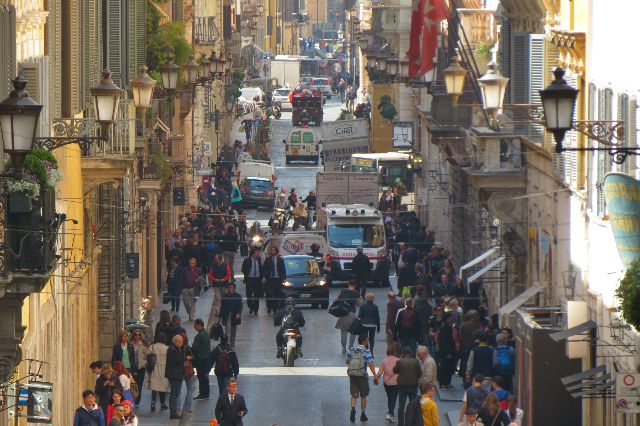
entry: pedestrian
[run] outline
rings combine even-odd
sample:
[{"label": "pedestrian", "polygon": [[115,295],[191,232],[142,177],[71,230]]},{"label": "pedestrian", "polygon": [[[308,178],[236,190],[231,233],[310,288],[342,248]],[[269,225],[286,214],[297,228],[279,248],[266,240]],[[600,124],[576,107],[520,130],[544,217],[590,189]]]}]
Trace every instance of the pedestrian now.
[{"label": "pedestrian", "polygon": [[197,260],[194,258],[190,258],[188,262],[188,266],[184,273],[184,279],[183,284],[182,297],[185,307],[185,309],[189,317],[189,321],[193,321],[195,319],[196,311],[196,303],[200,287],[203,283],[203,275],[201,269],[196,266]]},{"label": "pedestrian", "polygon": [[151,402],[150,409],[152,412],[156,410],[156,401],[159,394],[161,407],[161,411],[168,409],[166,402],[166,395],[170,388],[169,381],[165,375],[167,362],[168,342],[167,336],[163,333],[159,333],[156,337],[154,342],[150,347],[150,358],[151,362],[147,362],[147,369],[149,373],[148,379],[145,383],[147,388],[151,390]]},{"label": "pedestrian", "polygon": [[232,379],[237,379],[239,372],[239,363],[237,355],[233,349],[229,344],[228,336],[223,334],[220,338],[220,344],[210,353],[209,365],[213,367],[217,380],[219,391],[219,395],[222,395],[227,382]]},{"label": "pedestrian", "polygon": [[135,329],[132,334],[132,343],[135,352],[136,366],[136,372],[134,376],[137,389],[137,395],[135,398],[136,409],[141,401],[142,392],[142,388],[146,371],[146,358],[149,351],[149,347],[143,335],[143,331],[139,329]]},{"label": "pedestrian", "polygon": [[139,309],[138,322],[147,326],[144,332],[145,335],[144,338],[145,341],[149,341],[151,338],[151,329],[153,322],[151,315],[151,310],[152,308],[151,303],[151,299],[145,298],[141,300],[141,305]]},{"label": "pedestrian", "polygon": [[417,314],[413,308],[414,304],[412,298],[405,298],[405,308],[399,310],[395,322],[395,328],[394,341],[399,341],[401,347],[409,347],[412,352],[412,356],[415,357],[416,353],[418,339],[420,335],[421,326]]},{"label": "pedestrian", "polygon": [[374,302],[374,293],[368,293],[365,297],[365,303],[360,306],[358,317],[364,329],[369,341],[369,348],[373,357],[375,339],[376,333],[380,331],[380,318],[378,306]]},{"label": "pedestrian", "polygon": [[486,332],[480,332],[478,337],[479,341],[479,345],[470,351],[469,357],[467,363],[467,381],[470,381],[470,377],[481,373],[486,380],[491,380],[495,372],[494,368],[495,354],[494,348],[490,346],[488,342],[489,338]]},{"label": "pedestrian", "polygon": [[108,422],[107,426],[122,426],[124,423],[124,417],[125,409],[123,405],[121,404],[115,404],[114,407],[113,412],[113,416],[109,423]]},{"label": "pedestrian", "polygon": [[435,361],[431,356],[427,347],[425,346],[419,346],[417,349],[417,354],[418,360],[420,364],[422,374],[420,379],[420,383],[429,383],[434,384],[437,380],[437,365]]},{"label": "pedestrian", "polygon": [[460,412],[459,421],[463,421],[463,416],[468,409],[473,409],[477,412],[482,406],[489,392],[484,385],[484,376],[480,374],[474,375],[474,377],[470,387],[465,392],[463,399],[463,404]]},{"label": "pedestrian", "polygon": [[375,377],[379,382],[381,376],[383,379],[383,384],[387,397],[387,409],[386,420],[392,424],[395,420],[394,415],[396,402],[398,396],[397,377],[398,375],[393,370],[399,358],[397,357],[395,344],[387,347],[386,356],[381,360],[381,364]]},{"label": "pedestrian", "polygon": [[241,316],[243,304],[242,303],[242,296],[235,291],[236,287],[234,283],[229,283],[228,286],[227,293],[222,296],[220,318],[224,328],[225,334],[230,337],[230,344],[233,349],[235,346],[235,342],[237,327],[241,322]]},{"label": "pedestrian", "polygon": [[[191,407],[192,405],[197,379],[195,372],[193,361],[194,359],[192,348],[188,343],[188,338],[186,332],[180,334],[184,343],[181,349],[183,353],[184,358],[183,377],[185,382],[186,392],[181,416],[185,416],[186,413],[191,413],[192,411]],[[177,411],[180,411],[180,403],[178,400]]]},{"label": "pedestrian", "polygon": [[397,380],[398,386],[398,396],[399,400],[398,413],[398,425],[403,426],[404,422],[405,404],[415,399],[417,395],[419,381],[422,374],[420,363],[414,356],[410,347],[404,346],[401,351],[401,356],[393,370],[398,376]]},{"label": "pedestrian", "polygon": [[369,386],[367,368],[369,368],[374,379],[374,383],[377,384],[378,380],[376,376],[375,366],[372,355],[368,348],[368,341],[367,337],[362,335],[358,337],[358,345],[350,347],[346,357],[347,369],[347,373],[349,377],[351,401],[350,422],[354,424],[356,416],[356,402],[359,397],[361,401],[361,412],[360,421],[367,421],[366,410],[366,399],[369,393]]},{"label": "pedestrian", "polygon": [[95,394],[98,399],[98,403],[103,411],[104,418],[106,419],[108,411],[108,405],[110,404],[112,395],[115,389],[122,391],[122,386],[119,380],[114,376],[114,372],[111,364],[104,364],[102,368],[101,375],[96,381],[95,390]]},{"label": "pedestrian", "polygon": [[281,287],[286,278],[286,270],[284,260],[279,254],[279,249],[273,244],[270,249],[270,256],[265,259],[263,266],[263,270],[264,276],[262,280],[265,285],[266,283],[267,311],[269,313],[273,312],[275,314],[283,303],[284,298],[282,294]]},{"label": "pedestrian", "polygon": [[366,291],[366,286],[367,280],[370,276],[372,268],[372,265],[369,259],[363,252],[363,247],[359,245],[356,249],[356,254],[352,261],[352,270],[354,278],[356,282],[362,298],[364,299]]},{"label": "pedestrian", "polygon": [[103,362],[98,360],[91,363],[90,366],[89,366],[92,372],[96,377],[96,379],[100,377],[101,371],[103,364]]},{"label": "pedestrian", "polygon": [[96,396],[94,392],[90,390],[85,390],[82,394],[83,404],[77,408],[74,417],[73,426],[105,426],[105,419],[103,411],[96,402]]},{"label": "pedestrian", "polygon": [[423,426],[439,426],[439,418],[438,409],[437,405],[433,399],[435,392],[435,386],[430,383],[424,383],[421,387],[421,398],[419,399],[423,423]]},{"label": "pedestrian", "polygon": [[182,383],[184,379],[184,362],[185,360],[182,348],[184,344],[182,336],[176,334],[173,338],[167,352],[165,375],[169,382],[170,390],[169,406],[170,414],[170,419],[182,419],[178,412],[177,406],[181,391]]},{"label": "pedestrian", "polygon": [[484,425],[497,426],[508,426],[510,423],[509,418],[506,413],[502,410],[497,396],[493,393],[489,393],[483,405],[479,411],[479,417]]},{"label": "pedestrian", "polygon": [[458,422],[458,426],[481,426],[485,425],[481,422],[483,421],[478,420],[478,410],[473,408],[469,408],[464,411],[465,416],[464,420],[462,420],[459,424]]},{"label": "pedestrian", "polygon": [[194,327],[196,331],[196,335],[193,341],[192,349],[194,357],[194,365],[196,369],[199,386],[199,393],[193,400],[205,400],[210,398],[209,379],[209,373],[211,368],[209,362],[209,358],[211,351],[209,334],[205,329],[204,323],[202,319],[196,319],[194,322]]},{"label": "pedestrian", "polygon": [[[352,280],[347,283],[347,289],[343,289],[336,299],[343,302],[348,306],[348,314],[337,319],[335,328],[341,330],[341,343],[342,353],[347,353],[347,337],[350,328],[356,318],[355,314],[357,307],[360,303],[359,295],[356,289],[357,285],[355,281]],[[354,334],[350,334],[349,339],[349,347],[353,346],[356,335]]]},{"label": "pedestrian", "polygon": [[221,246],[224,262],[226,264],[227,264],[230,270],[230,277],[229,281],[234,282],[235,280],[233,271],[234,267],[235,258],[240,244],[238,235],[237,234],[234,225],[230,224],[226,228],[225,232],[221,239],[220,248]]},{"label": "pedestrian", "polygon": [[437,334],[437,351],[440,362],[438,370],[438,380],[441,390],[452,390],[451,379],[456,364],[458,351],[456,347],[453,325],[454,318],[452,314],[449,312],[444,315],[444,321]]},{"label": "pedestrian", "polygon": [[135,349],[133,345],[129,341],[129,335],[126,330],[121,330],[118,334],[118,343],[115,344],[112,351],[112,360],[111,358],[112,366],[117,360],[123,363],[124,367],[131,371],[135,371],[136,360],[135,353]]},{"label": "pedestrian", "polygon": [[172,341],[173,337],[176,335],[181,334],[185,334],[186,336],[186,331],[181,325],[181,318],[178,314],[174,314],[171,319],[172,320],[171,325],[171,326],[168,331],[168,336],[167,334],[168,341]]},{"label": "pedestrian", "polygon": [[139,422],[137,416],[135,415],[132,402],[128,400],[124,400],[122,404],[124,408],[123,419],[123,425],[128,426],[138,426]]},{"label": "pedestrian", "polygon": [[208,321],[207,328],[210,328],[211,324],[216,320],[216,316],[219,320],[222,297],[227,292],[227,286],[231,279],[231,268],[224,262],[221,254],[214,254],[214,261],[209,270],[209,280],[210,286],[212,286],[214,290],[214,299],[212,307],[212,314]]},{"label": "pedestrian", "polygon": [[176,256],[172,256],[169,269],[167,273],[167,287],[169,292],[171,307],[171,312],[179,312],[181,295],[184,283],[184,269],[180,263],[180,259]]},{"label": "pedestrian", "polygon": [[260,255],[260,249],[256,247],[252,247],[250,251],[250,256],[244,259],[242,265],[242,272],[244,276],[244,280],[246,287],[247,304],[249,309],[249,314],[258,315],[260,299],[263,293],[262,289],[263,267]]},{"label": "pedestrian", "polygon": [[161,310],[159,317],[159,320],[156,326],[154,334],[154,342],[156,341],[159,334],[161,333],[165,335],[167,339],[170,332],[173,327],[171,319],[171,315],[169,311],[165,310]]},{"label": "pedestrian", "polygon": [[398,310],[404,307],[404,304],[398,299],[393,291],[389,291],[387,294],[388,299],[387,306],[386,331],[386,335],[387,347],[392,345],[396,346],[396,351],[398,346],[395,342],[395,323],[397,316]]},{"label": "pedestrian", "polygon": [[493,356],[493,366],[495,367],[495,371],[498,376],[502,377],[504,389],[510,392],[513,392],[513,375],[515,372],[515,353],[514,348],[506,344],[506,338],[504,334],[498,334],[496,337],[496,347]]},{"label": "pedestrian", "polygon": [[132,390],[132,383],[135,383],[135,380],[129,371],[126,369],[121,361],[115,361],[113,364],[113,368],[118,380],[119,380],[122,388],[122,395],[125,400],[134,401],[135,397]]},{"label": "pedestrian", "polygon": [[503,381],[502,377],[498,376],[494,376],[491,382],[491,386],[492,390],[491,392],[497,396],[502,410],[506,410],[508,407],[507,403],[507,399],[510,394],[508,391],[503,388]]},{"label": "pedestrian", "polygon": [[506,414],[508,415],[511,422],[510,426],[514,425],[521,426],[523,421],[524,411],[517,406],[517,397],[514,395],[509,395],[507,398],[507,410],[505,410]]},{"label": "pedestrian", "polygon": [[112,394],[110,403],[107,408],[106,421],[108,425],[113,417],[114,410],[114,406],[117,404],[121,404],[124,400],[123,394],[121,390],[119,389],[115,389]]},{"label": "pedestrian", "polygon": [[247,415],[248,411],[244,397],[237,393],[237,382],[235,379],[231,379],[227,384],[227,390],[226,394],[220,394],[215,409],[215,416],[220,426],[243,426],[243,417]]},{"label": "pedestrian", "polygon": [[482,328],[479,315],[476,310],[470,310],[464,315],[464,319],[459,329],[461,345],[460,376],[464,378],[467,376],[466,372],[469,355],[476,345],[475,340]]}]

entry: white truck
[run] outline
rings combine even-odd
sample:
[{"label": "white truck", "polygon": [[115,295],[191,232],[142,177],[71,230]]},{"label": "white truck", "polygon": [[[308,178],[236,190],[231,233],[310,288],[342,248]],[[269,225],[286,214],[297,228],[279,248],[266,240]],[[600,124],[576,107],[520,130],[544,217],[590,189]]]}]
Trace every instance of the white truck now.
[{"label": "white truck", "polygon": [[381,278],[376,275],[389,269],[376,267],[378,262],[387,260],[386,241],[382,213],[374,207],[377,203],[378,193],[377,173],[363,172],[321,172],[316,175],[317,210],[317,230],[324,231],[329,250],[325,254],[325,264],[328,282],[348,280],[352,278],[351,262],[356,253],[356,247],[361,246],[373,265],[372,280],[377,281]]},{"label": "white truck", "polygon": [[340,171],[343,164],[348,171],[352,153],[365,153],[369,152],[369,125],[367,119],[354,119],[352,120],[343,120],[324,122],[320,125],[320,131],[322,142],[322,156],[324,163],[325,171]]},{"label": "white truck", "polygon": [[279,83],[284,86],[288,84],[291,87],[295,87],[300,81],[300,64],[303,57],[288,55],[277,55],[270,63],[270,78],[277,78]]},{"label": "white truck", "polygon": [[328,204],[321,208],[324,213],[326,224],[318,225],[319,229],[324,229],[329,252],[325,252],[325,268],[326,278],[329,285],[336,281],[347,281],[353,278],[352,261],[356,254],[356,248],[361,245],[364,253],[369,259],[372,264],[372,272],[369,280],[386,282],[386,277],[381,276],[388,273],[388,267],[379,268],[378,262],[388,262],[387,256],[385,232],[382,213],[372,206],[364,204]]}]

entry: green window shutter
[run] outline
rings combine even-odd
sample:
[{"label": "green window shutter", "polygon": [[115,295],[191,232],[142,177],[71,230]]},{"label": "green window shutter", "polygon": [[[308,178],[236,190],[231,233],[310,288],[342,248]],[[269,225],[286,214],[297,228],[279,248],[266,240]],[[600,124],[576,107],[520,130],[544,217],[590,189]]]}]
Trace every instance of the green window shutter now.
[{"label": "green window shutter", "polygon": [[123,50],[125,53],[129,46],[123,43],[123,40],[126,36],[126,28],[122,20],[123,10],[125,6],[123,0],[107,0],[105,23],[106,23],[106,48],[107,64],[111,72],[114,83],[120,87],[123,87],[122,80],[124,69]]},{"label": "green window shutter", "polygon": [[29,82],[27,88],[30,96],[37,102],[45,106],[40,115],[37,136],[49,136],[52,122],[51,111],[49,107],[49,61],[48,57],[39,57],[30,59],[20,64],[20,68],[24,78]]},{"label": "green window shutter", "polygon": [[68,90],[69,90],[71,114],[78,113],[84,109],[83,104],[81,100],[83,87],[86,83],[83,77],[83,71],[82,50],[81,41],[84,34],[82,30],[83,17],[82,16],[82,6],[80,2],[74,1],[70,3],[71,11],[71,17],[69,22],[67,23],[70,27],[71,38],[70,42],[71,46],[68,58],[70,69],[70,75],[63,75],[63,78],[68,79]]},{"label": "green window shutter", "polygon": [[[529,37],[529,52],[530,56],[529,79],[528,85],[529,89],[529,96],[526,103],[535,104],[540,104],[541,102],[539,94],[539,90],[544,89],[545,71],[545,46],[546,40],[544,34],[531,34]],[[532,124],[527,126],[528,131],[527,133],[531,142],[538,143],[542,143],[544,139],[544,130],[542,126],[537,124]]]},{"label": "green window shutter", "polygon": [[514,34],[513,41],[512,61],[511,69],[512,73],[511,82],[511,98],[514,104],[525,104],[529,102],[529,62],[530,58],[529,51],[529,34],[519,32]]},{"label": "green window shutter", "polygon": [[173,0],[172,7],[172,20],[175,21],[182,21],[183,19],[183,1],[181,0]]},{"label": "green window shutter", "polygon": [[[578,158],[577,152],[574,151],[570,152],[564,152],[566,165],[565,174],[565,183],[573,188],[577,188],[578,185],[577,180]],[[578,147],[578,131],[572,130],[566,133],[565,146],[574,148]],[[579,74],[574,73],[569,71],[567,80],[572,87],[579,90]],[[581,98],[579,97],[574,109],[573,116],[573,121],[576,122],[578,118],[580,107],[579,103]]]},{"label": "green window shutter", "polygon": [[[599,153],[595,152],[594,155],[588,156],[587,182],[588,200],[588,206],[591,211],[597,211],[597,194]],[[598,98],[597,95],[597,89],[594,83],[589,83],[588,88],[588,97],[587,120],[592,121],[596,119],[597,103]],[[589,138],[588,143],[588,147],[594,147],[594,142]]]},{"label": "green window shutter", "polygon": [[[629,147],[638,148],[637,133],[637,115],[638,105],[636,96],[632,96],[629,101],[628,110],[628,118],[625,127],[625,134],[627,138],[627,143]],[[638,167],[637,156],[633,155],[629,155],[626,162],[629,166],[628,174],[638,179]]]},{"label": "green window shutter", "polygon": [[12,89],[11,80],[15,79],[16,69],[16,14],[15,7],[11,5],[0,5],[0,50],[4,59],[0,63],[0,99],[7,97]]},{"label": "green window shutter", "polygon": [[61,107],[61,100],[62,82],[61,78],[62,68],[62,45],[61,36],[62,32],[61,25],[61,0],[50,0],[46,3],[48,13],[47,22],[45,28],[46,33],[45,52],[49,59],[49,107],[52,118],[58,118],[62,116]]},{"label": "green window shutter", "polygon": [[[512,38],[511,21],[507,18],[503,17],[501,18],[500,39],[500,65],[501,69],[500,70],[503,76],[511,79]],[[508,87],[505,94],[504,104],[511,104],[511,89]]]}]

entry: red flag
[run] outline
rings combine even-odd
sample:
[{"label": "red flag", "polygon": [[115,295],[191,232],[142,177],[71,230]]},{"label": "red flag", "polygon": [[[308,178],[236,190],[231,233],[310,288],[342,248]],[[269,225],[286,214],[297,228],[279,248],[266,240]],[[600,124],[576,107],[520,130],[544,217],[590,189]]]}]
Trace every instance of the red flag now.
[{"label": "red flag", "polygon": [[420,36],[422,28],[424,9],[424,4],[425,0],[413,0],[410,36],[410,45],[407,53],[408,61],[408,78],[415,78],[420,68]]},{"label": "red flag", "polygon": [[450,17],[449,9],[446,5],[444,0],[424,0],[427,2],[422,13],[422,42],[421,61],[419,70],[419,74],[424,74],[433,68],[434,64],[433,60],[437,47],[437,27],[439,22]]}]

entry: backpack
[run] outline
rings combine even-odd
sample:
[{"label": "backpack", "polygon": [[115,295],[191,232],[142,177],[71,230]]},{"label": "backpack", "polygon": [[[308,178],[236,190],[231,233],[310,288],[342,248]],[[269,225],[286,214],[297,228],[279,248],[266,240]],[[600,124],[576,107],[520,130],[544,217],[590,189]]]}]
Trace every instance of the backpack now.
[{"label": "backpack", "polygon": [[154,370],[157,362],[157,355],[154,353],[150,353],[148,354],[147,354],[145,359],[146,361],[146,369],[147,373],[151,374]]},{"label": "backpack", "polygon": [[472,386],[467,389],[467,408],[473,408],[479,410],[482,406],[489,392],[482,386],[478,387]]},{"label": "backpack", "polygon": [[409,310],[405,309],[402,314],[401,325],[404,328],[412,328],[414,327],[416,322],[415,313],[413,309]]},{"label": "backpack", "polygon": [[232,375],[232,369],[229,351],[223,349],[220,353],[215,365],[214,373],[218,376],[228,376]]},{"label": "backpack", "polygon": [[498,375],[503,376],[509,376],[514,373],[513,363],[514,365],[514,354],[510,347],[505,345],[501,345],[495,348],[498,363],[497,361],[496,371]]},{"label": "backpack", "polygon": [[348,376],[357,377],[364,377],[366,372],[366,367],[364,357],[364,350],[355,350],[353,353],[351,358],[349,362],[347,372]]},{"label": "backpack", "polygon": [[424,426],[423,420],[422,409],[420,402],[421,398],[419,395],[418,397],[409,402],[409,403],[406,407],[404,419],[404,424],[414,426]]}]

